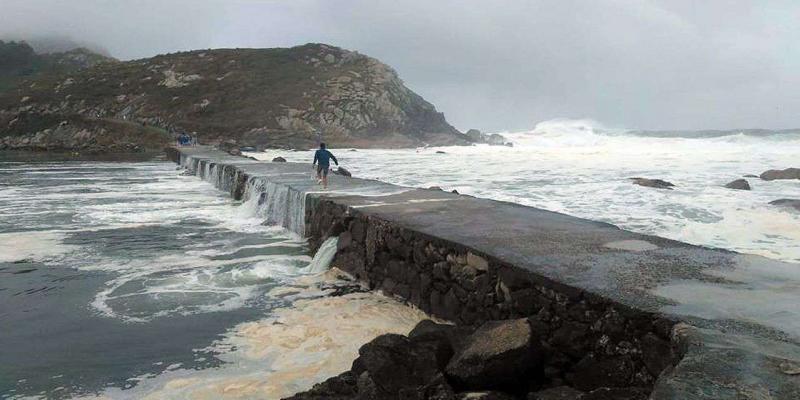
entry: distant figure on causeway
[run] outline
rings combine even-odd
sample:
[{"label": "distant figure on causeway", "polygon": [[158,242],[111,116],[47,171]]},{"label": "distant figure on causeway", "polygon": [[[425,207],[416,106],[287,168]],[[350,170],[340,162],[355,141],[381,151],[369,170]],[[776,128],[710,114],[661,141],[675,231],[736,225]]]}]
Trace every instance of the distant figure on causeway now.
[{"label": "distant figure on causeway", "polygon": [[330,160],[332,159],[337,166],[339,165],[337,159],[331,152],[326,149],[326,143],[320,143],[319,148],[315,153],[312,165],[316,168],[318,183],[322,184],[324,189],[327,189],[328,183],[327,179],[330,167]]}]

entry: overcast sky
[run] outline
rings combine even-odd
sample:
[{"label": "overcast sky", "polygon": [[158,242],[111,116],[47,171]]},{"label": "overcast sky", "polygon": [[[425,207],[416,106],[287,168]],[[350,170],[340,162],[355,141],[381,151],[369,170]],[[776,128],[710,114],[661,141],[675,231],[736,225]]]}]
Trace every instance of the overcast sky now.
[{"label": "overcast sky", "polygon": [[182,1],[0,0],[0,36],[65,35],[74,40],[97,43],[119,59],[145,58],[160,53],[201,48],[234,47],[282,47],[318,41],[355,50],[382,60],[396,69],[408,86],[430,101],[459,129],[477,128],[489,131],[530,129],[539,121],[557,118],[591,118],[611,127],[646,129],[775,128],[800,127],[800,1],[737,0],[582,0],[523,1],[367,0]]}]

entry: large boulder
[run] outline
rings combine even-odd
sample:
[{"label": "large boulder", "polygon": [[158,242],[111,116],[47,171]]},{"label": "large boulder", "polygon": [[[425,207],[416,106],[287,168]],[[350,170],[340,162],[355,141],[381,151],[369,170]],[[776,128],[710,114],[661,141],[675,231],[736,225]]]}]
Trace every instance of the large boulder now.
[{"label": "large boulder", "polygon": [[435,353],[431,351],[430,347],[415,343],[405,336],[393,334],[385,334],[362,346],[359,350],[359,356],[354,362],[352,371],[359,376],[359,394],[363,391],[374,392],[379,398],[392,399],[396,398],[401,391],[418,391],[434,380],[439,373]]},{"label": "large boulder", "polygon": [[516,383],[527,376],[530,371],[539,367],[541,356],[539,349],[534,346],[534,332],[525,318],[514,320],[490,321],[485,323],[466,339],[465,345],[458,351],[448,364],[445,371],[448,376],[463,387],[484,389],[499,388]]},{"label": "large boulder", "polygon": [[505,145],[506,143],[506,138],[503,136],[499,134],[494,133],[494,134],[489,135],[486,137],[486,141],[489,145],[500,146]]},{"label": "large boulder", "polygon": [[436,356],[440,369],[444,369],[456,350],[462,348],[471,331],[469,328],[460,326],[445,324],[439,324],[429,319],[422,321],[416,325],[408,335],[409,339],[414,343],[428,346]]},{"label": "large boulder", "polygon": [[726,184],[725,187],[726,188],[738,190],[751,190],[751,188],[748,181],[744,179],[738,179],[733,181]]},{"label": "large boulder", "polygon": [[470,129],[466,132],[466,136],[471,140],[480,143],[484,141],[484,135],[480,130],[476,129]]},{"label": "large boulder", "polygon": [[760,176],[761,179],[769,181],[773,180],[786,179],[800,179],[800,168],[789,168],[781,170],[770,170],[763,172]]},{"label": "large boulder", "polygon": [[658,179],[640,178],[642,177],[633,177],[635,178],[630,178],[633,183],[640,186],[671,190],[675,185],[670,182],[664,180]]},{"label": "large boulder", "polygon": [[286,162],[288,161],[284,158],[280,156],[279,156],[272,159],[272,162]]},{"label": "large boulder", "polygon": [[800,199],[778,199],[780,200],[775,200],[770,202],[769,204],[777,206],[784,207],[792,208],[796,210],[800,211]]}]

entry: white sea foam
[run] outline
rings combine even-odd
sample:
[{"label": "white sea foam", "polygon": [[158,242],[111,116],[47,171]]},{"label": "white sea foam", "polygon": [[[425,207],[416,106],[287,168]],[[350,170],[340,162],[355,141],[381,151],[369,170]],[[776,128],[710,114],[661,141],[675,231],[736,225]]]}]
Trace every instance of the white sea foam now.
[{"label": "white sea foam", "polygon": [[420,311],[406,306],[399,302],[376,293],[357,293],[334,297],[320,297],[314,283],[324,280],[330,283],[338,271],[334,270],[310,279],[300,279],[297,283],[310,284],[287,291],[285,287],[275,293],[292,293],[293,302],[291,306],[274,310],[270,317],[257,321],[240,324],[229,331],[224,338],[205,350],[219,353],[217,357],[226,362],[222,367],[198,371],[181,369],[166,372],[156,377],[139,380],[139,385],[130,390],[111,389],[98,398],[127,399],[278,399],[309,388],[313,385],[349,368],[361,345],[384,333],[406,334],[426,315]]},{"label": "white sea foam", "polygon": [[65,254],[75,250],[75,246],[62,244],[65,236],[64,233],[51,231],[29,231],[27,232],[22,232],[0,233],[0,262],[13,262],[26,260],[31,261],[46,261]]},{"label": "white sea foam", "polygon": [[[626,229],[704,245],[763,255],[785,261],[800,262],[800,213],[769,205],[770,201],[781,198],[800,198],[800,184],[796,181],[762,181],[757,178],[749,179],[753,191],[734,191],[721,186],[746,174],[758,174],[768,169],[797,166],[800,149],[800,134],[753,135],[741,133],[719,134],[696,137],[684,132],[656,137],[606,127],[589,120],[556,120],[538,124],[532,131],[503,133],[515,147],[485,145],[407,150],[359,150],[355,152],[333,149],[340,162],[358,177],[377,179],[395,184],[418,187],[438,186],[465,194],[523,204],[616,224]],[[675,190],[666,191],[632,185],[628,178],[636,176],[665,179],[676,184]],[[304,152],[270,151],[248,154],[264,160],[280,155],[290,161],[309,162],[313,154]],[[435,154],[442,149],[447,154]]]}]

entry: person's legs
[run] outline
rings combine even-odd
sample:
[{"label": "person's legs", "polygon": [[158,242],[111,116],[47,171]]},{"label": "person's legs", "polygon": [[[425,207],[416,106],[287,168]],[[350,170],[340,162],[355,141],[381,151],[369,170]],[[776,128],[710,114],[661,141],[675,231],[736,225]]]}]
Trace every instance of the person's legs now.
[{"label": "person's legs", "polygon": [[323,167],[322,175],[322,179],[323,189],[327,189],[328,183],[328,176],[329,166],[324,166],[326,167]]}]

